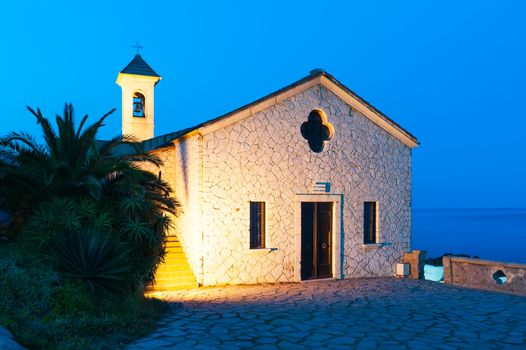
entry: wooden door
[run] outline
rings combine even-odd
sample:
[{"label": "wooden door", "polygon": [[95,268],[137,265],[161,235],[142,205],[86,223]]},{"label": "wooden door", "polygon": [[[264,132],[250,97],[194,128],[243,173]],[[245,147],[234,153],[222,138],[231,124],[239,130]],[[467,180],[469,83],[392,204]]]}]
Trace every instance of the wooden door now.
[{"label": "wooden door", "polygon": [[303,202],[301,205],[301,228],[302,240],[301,263],[301,280],[332,277],[332,202]]}]

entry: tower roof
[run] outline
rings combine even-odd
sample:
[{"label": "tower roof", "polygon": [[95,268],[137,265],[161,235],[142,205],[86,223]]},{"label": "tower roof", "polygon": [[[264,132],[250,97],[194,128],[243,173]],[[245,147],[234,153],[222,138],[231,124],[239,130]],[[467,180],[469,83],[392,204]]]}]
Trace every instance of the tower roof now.
[{"label": "tower roof", "polygon": [[138,75],[156,77],[160,77],[143,59],[140,54],[136,54],[136,55],[133,59],[120,73]]}]

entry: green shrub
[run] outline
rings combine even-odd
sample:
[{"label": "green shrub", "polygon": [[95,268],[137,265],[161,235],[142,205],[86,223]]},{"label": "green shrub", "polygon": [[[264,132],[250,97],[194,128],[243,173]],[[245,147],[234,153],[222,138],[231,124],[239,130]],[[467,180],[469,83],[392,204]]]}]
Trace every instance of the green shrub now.
[{"label": "green shrub", "polygon": [[153,281],[155,270],[164,257],[164,247],[165,235],[171,224],[170,218],[178,212],[179,204],[170,194],[172,190],[169,184],[154,174],[146,170],[143,164],[157,166],[163,164],[158,156],[144,149],[143,144],[128,135],[120,136],[104,142],[97,141],[96,136],[110,112],[91,125],[86,126],[87,115],[76,126],[72,106],[66,103],[63,116],[56,116],[56,129],[40,111],[29,108],[42,130],[44,143],[40,143],[34,138],[23,132],[14,132],[0,139],[0,208],[10,213],[13,219],[12,236],[19,238],[19,242],[26,246],[28,252],[37,252],[53,260],[56,250],[51,249],[59,236],[72,232],[81,235],[90,235],[94,232],[107,237],[116,244],[125,244],[133,253],[128,261],[130,273],[127,277],[130,290],[140,290],[147,284]]},{"label": "green shrub", "polygon": [[60,197],[52,196],[49,200],[41,204],[32,215],[29,216],[27,222],[24,226],[22,231],[23,233],[22,242],[32,249],[37,249],[41,252],[49,247],[48,244],[66,232],[76,232],[94,230],[97,232],[105,232],[102,230],[98,231],[97,228],[108,228],[111,230],[112,223],[111,222],[112,216],[104,210],[99,209],[94,201],[86,198],[79,199],[67,197]]},{"label": "green shrub", "polygon": [[[44,143],[23,132],[13,132],[0,139],[0,209],[9,213],[12,220],[9,228],[1,232],[15,243],[0,242],[0,324],[8,327],[22,344],[31,348],[85,348],[105,341],[109,335],[138,336],[150,330],[161,313],[163,304],[143,298],[142,292],[145,285],[153,281],[155,270],[165,254],[165,235],[171,224],[171,216],[176,215],[180,204],[170,195],[172,191],[169,185],[155,174],[148,172],[142,164],[161,166],[161,161],[132,137],[124,135],[105,142],[97,142],[97,135],[108,113],[93,124],[86,127],[87,115],[75,126],[72,105],[65,105],[64,115],[56,117],[57,129],[38,111],[30,110],[42,130]],[[101,290],[112,291],[113,293],[93,293]]]},{"label": "green shrub", "polygon": [[[106,252],[123,271],[122,263],[127,262],[129,274],[119,273],[119,279],[126,282],[126,286],[132,290],[139,289],[153,281],[154,273],[157,267],[164,257],[165,232],[169,229],[171,222],[167,216],[156,212],[150,208],[154,213],[141,213],[134,210],[123,210],[117,205],[98,205],[93,199],[85,198],[52,197],[49,201],[43,203],[27,221],[18,240],[27,252],[36,252],[51,259],[55,259],[58,251],[60,263],[68,271],[80,277],[79,271],[74,271],[71,266],[69,256],[76,257],[72,250],[73,240],[77,239],[77,252],[81,246],[88,249],[90,240],[98,246],[105,246],[104,250],[110,250],[114,253]],[[77,235],[64,239],[68,231]],[[110,288],[110,290],[119,291],[124,288]],[[80,237],[85,237],[85,242],[79,242]],[[113,285],[118,285],[117,279]],[[94,235],[93,239],[87,238]]]},{"label": "green shrub", "polygon": [[53,244],[58,256],[58,268],[68,273],[72,276],[80,279],[85,283],[89,291],[94,292],[112,291],[121,292],[128,287],[127,280],[131,266],[130,261],[131,252],[125,245],[93,232],[86,232],[82,233],[73,233],[56,235]]},{"label": "green shrub", "polygon": [[87,291],[83,283],[55,270],[37,257],[33,260],[24,258],[27,252],[22,252],[13,244],[0,243],[0,324],[8,328],[14,335],[16,340],[28,348],[57,349],[112,348],[118,347],[111,340],[116,338],[123,342],[144,335],[153,330],[157,321],[166,308],[164,303],[156,300],[146,299],[139,293],[132,293],[116,296],[106,294],[102,297]]}]

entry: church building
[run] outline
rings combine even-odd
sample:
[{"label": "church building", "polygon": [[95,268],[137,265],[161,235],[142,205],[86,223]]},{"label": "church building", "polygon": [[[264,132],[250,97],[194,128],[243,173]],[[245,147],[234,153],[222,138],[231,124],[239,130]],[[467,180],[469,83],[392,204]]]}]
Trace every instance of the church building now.
[{"label": "church building", "polygon": [[155,171],[172,186],[182,209],[168,243],[168,257],[158,273],[157,290],[202,285],[290,282],[327,278],[335,279],[394,275],[394,267],[411,248],[411,219],[412,149],[418,146],[418,140],[411,134],[325,71],[317,69],[298,81],[224,115],[178,131],[164,130],[155,134],[154,90],[161,77],[137,54],[134,59],[118,74],[117,83],[122,89],[122,133],[136,135],[146,148],[159,155],[165,164]]}]

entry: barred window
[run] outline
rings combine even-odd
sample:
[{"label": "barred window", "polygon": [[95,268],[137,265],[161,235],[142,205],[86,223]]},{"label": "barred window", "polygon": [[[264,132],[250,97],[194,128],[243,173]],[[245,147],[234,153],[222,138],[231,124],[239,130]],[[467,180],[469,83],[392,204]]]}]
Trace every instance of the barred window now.
[{"label": "barred window", "polygon": [[377,202],[364,202],[364,244],[372,244],[377,243]]},{"label": "barred window", "polygon": [[250,249],[265,248],[265,202],[250,202]]}]

